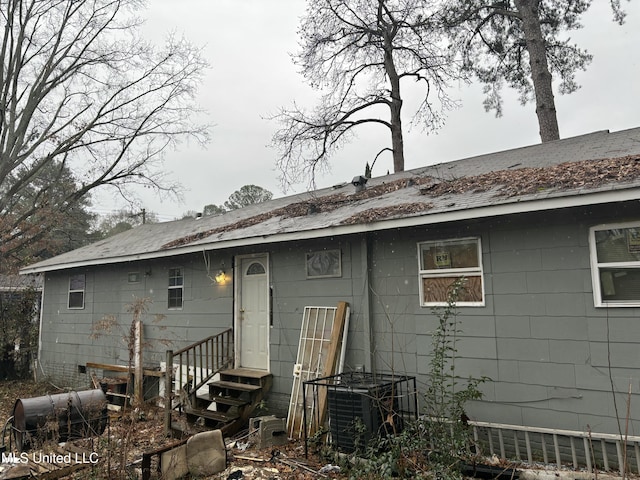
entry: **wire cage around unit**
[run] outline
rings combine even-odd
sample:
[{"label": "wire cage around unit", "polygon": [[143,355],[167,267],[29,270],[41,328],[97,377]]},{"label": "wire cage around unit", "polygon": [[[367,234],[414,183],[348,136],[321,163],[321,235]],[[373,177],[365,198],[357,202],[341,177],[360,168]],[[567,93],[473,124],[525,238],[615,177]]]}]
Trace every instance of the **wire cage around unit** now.
[{"label": "wire cage around unit", "polygon": [[407,423],[417,419],[418,403],[415,377],[388,373],[347,372],[340,374],[311,380],[304,382],[304,431],[305,453],[308,452],[309,439],[324,432],[328,433],[328,443],[335,449],[346,452],[352,452],[367,445],[371,439],[399,434]]}]

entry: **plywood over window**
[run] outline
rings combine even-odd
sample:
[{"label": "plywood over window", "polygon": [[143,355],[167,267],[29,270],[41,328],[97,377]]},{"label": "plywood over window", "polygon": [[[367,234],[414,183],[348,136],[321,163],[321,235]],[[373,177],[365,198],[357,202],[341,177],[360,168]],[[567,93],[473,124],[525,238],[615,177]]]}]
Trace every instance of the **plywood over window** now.
[{"label": "plywood over window", "polygon": [[422,306],[441,306],[447,304],[450,292],[456,282],[464,277],[464,283],[455,304],[462,306],[484,306],[484,292],[482,262],[482,254],[480,238],[451,239],[418,243],[420,302]]}]

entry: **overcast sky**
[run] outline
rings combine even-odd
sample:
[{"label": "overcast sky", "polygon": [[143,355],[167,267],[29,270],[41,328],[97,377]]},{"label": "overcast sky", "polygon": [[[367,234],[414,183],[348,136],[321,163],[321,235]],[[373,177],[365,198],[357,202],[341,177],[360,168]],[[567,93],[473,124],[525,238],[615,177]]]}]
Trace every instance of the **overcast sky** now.
[{"label": "overcast sky", "polygon": [[[312,107],[317,96],[303,81],[288,55],[297,49],[296,31],[307,2],[300,0],[149,0],[145,33],[159,42],[170,30],[183,35],[195,44],[204,46],[204,54],[211,65],[202,84],[199,100],[213,126],[211,143],[204,149],[183,143],[178,151],[167,153],[165,166],[171,177],[184,185],[184,202],[162,201],[145,190],[141,194],[145,209],[158,213],[160,220],[172,220],[188,210],[201,211],[205,204],[222,204],[232,192],[247,184],[256,184],[283,196],[274,165],[277,153],[268,146],[277,125],[263,118],[295,102]],[[588,49],[594,58],[587,71],[578,73],[577,79],[583,88],[568,96],[555,95],[561,136],[565,138],[600,130],[616,131],[640,126],[640,1],[623,2],[628,13],[626,23],[622,28],[613,22],[608,0],[594,0],[594,4],[584,18],[584,28],[571,34],[581,47]],[[417,127],[405,133],[405,169],[540,143],[534,105],[521,106],[513,92],[505,90],[504,114],[500,119],[483,110],[481,86],[454,86],[450,94],[461,101],[463,107],[449,114],[446,124],[437,134],[427,134]],[[388,146],[388,132],[381,127],[372,127],[357,136],[349,146],[333,157],[331,173],[317,179],[319,188],[349,180],[364,171],[364,166],[382,148]],[[122,207],[120,202],[102,196],[95,201],[96,210],[101,214]],[[372,176],[384,175],[393,166],[388,155],[378,160]],[[403,108],[408,119],[414,104],[406,97]],[[300,184],[295,191],[303,191],[307,185]]]}]

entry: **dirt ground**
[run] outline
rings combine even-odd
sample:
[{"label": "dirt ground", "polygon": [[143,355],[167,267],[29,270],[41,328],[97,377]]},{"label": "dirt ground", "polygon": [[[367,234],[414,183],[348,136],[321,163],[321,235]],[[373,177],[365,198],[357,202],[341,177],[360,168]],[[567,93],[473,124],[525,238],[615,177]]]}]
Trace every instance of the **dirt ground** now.
[{"label": "dirt ground", "polygon": [[[73,443],[83,449],[98,454],[99,461],[95,466],[75,472],[69,478],[83,479],[130,478],[140,478],[141,472],[140,460],[143,453],[177,441],[164,436],[163,430],[164,410],[152,405],[146,405],[123,418],[111,418],[105,432],[98,438],[75,441]],[[344,475],[336,472],[318,473],[328,463],[312,453],[305,459],[303,442],[290,442],[281,446],[258,449],[251,443],[246,432],[241,432],[233,438],[225,439],[227,446],[228,467],[224,472],[207,478],[214,479],[242,479],[246,480],[259,479],[295,479],[348,478]],[[16,400],[51,394],[61,393],[53,385],[46,383],[37,383],[30,381],[0,381],[0,421],[4,424],[12,413]],[[155,462],[152,466],[152,478],[158,478]],[[5,438],[3,443],[8,446],[9,439]]]}]

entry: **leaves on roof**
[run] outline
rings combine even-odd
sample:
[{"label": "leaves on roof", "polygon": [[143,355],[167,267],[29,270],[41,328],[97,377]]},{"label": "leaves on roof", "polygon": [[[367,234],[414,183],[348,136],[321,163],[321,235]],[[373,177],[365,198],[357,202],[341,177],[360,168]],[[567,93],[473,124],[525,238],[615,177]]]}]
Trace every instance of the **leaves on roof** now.
[{"label": "leaves on roof", "polygon": [[[618,158],[569,162],[549,167],[512,169],[508,169],[454,179],[438,181],[429,176],[413,176],[371,186],[357,193],[335,193],[323,196],[312,196],[308,200],[297,202],[231,223],[180,238],[163,245],[163,250],[189,244],[216,234],[247,228],[267,221],[273,218],[293,218],[320,213],[328,213],[342,207],[409,187],[419,187],[422,194],[435,197],[451,194],[461,194],[469,192],[482,192],[496,189],[495,195],[510,197],[520,195],[533,194],[550,189],[561,189],[594,188],[607,183],[628,181],[640,177],[640,157],[635,155]],[[424,202],[415,202],[383,207],[373,208],[354,214],[339,223],[345,225],[369,223],[396,216],[420,213],[432,208],[432,204]],[[262,204],[267,209],[269,201]],[[216,218],[225,219],[225,215]]]},{"label": "leaves on roof", "polygon": [[[192,243],[215,234],[227,232],[250,227],[264,222],[274,217],[289,218],[302,217],[310,214],[331,212],[343,206],[385,194],[415,185],[419,185],[432,180],[427,177],[417,177],[413,178],[404,178],[375,185],[353,194],[338,193],[329,195],[313,197],[308,200],[294,203],[225,225],[200,232],[174,240],[162,246],[163,250]],[[395,214],[406,213],[399,210],[394,214],[393,210],[403,205],[388,208],[391,208],[386,214],[382,210],[388,209],[370,209],[380,211],[368,215],[377,215],[381,219]],[[429,204],[418,203],[413,205],[420,205],[424,209],[430,208]],[[362,223],[374,220],[367,220],[365,215],[361,221]],[[351,223],[358,223],[358,220],[351,220]],[[269,203],[263,203],[264,207]]]},{"label": "leaves on roof", "polygon": [[421,193],[434,197],[450,194],[458,194],[470,192],[482,192],[497,188],[496,195],[511,197],[519,195],[533,194],[550,189],[559,189],[594,188],[607,183],[627,181],[640,177],[640,157],[634,155],[618,158],[567,162],[549,167],[533,168],[526,168],[496,171],[474,176],[463,177],[433,184],[420,189]]},{"label": "leaves on roof", "polygon": [[405,203],[387,207],[371,208],[353,215],[339,222],[344,225],[349,225],[365,223],[370,223],[388,218],[394,216],[405,215],[423,212],[430,209],[433,205],[429,203]]}]

